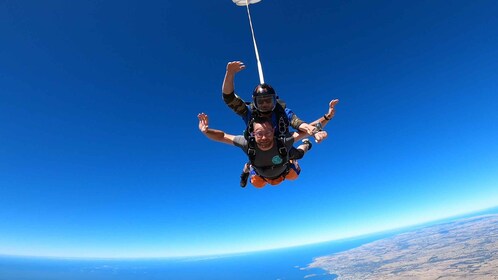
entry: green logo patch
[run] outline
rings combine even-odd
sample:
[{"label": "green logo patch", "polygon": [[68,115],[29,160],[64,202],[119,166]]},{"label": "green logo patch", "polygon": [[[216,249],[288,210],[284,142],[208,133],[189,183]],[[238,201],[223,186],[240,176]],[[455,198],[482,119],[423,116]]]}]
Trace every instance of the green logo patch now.
[{"label": "green logo patch", "polygon": [[281,164],[283,160],[279,155],[277,155],[272,158],[272,163],[275,164]]}]

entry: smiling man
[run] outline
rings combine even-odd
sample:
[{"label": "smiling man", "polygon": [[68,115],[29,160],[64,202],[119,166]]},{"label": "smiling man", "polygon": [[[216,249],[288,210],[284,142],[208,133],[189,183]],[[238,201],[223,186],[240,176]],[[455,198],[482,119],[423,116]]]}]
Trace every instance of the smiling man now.
[{"label": "smiling man", "polygon": [[[299,176],[300,170],[297,160],[303,157],[305,153],[311,149],[311,143],[308,139],[304,139],[302,144],[296,148],[293,147],[294,142],[304,138],[307,134],[302,132],[300,133],[295,133],[284,140],[285,149],[279,146],[276,139],[273,126],[270,120],[266,118],[255,118],[251,135],[248,141],[243,135],[231,135],[219,130],[209,128],[209,120],[207,114],[201,113],[198,115],[199,123],[199,130],[207,137],[212,140],[236,146],[240,148],[248,155],[251,162],[251,169],[250,174],[251,182],[256,188],[263,188],[266,184],[277,185],[286,179],[293,180]],[[318,131],[315,137],[323,139],[328,135],[325,131]]]}]

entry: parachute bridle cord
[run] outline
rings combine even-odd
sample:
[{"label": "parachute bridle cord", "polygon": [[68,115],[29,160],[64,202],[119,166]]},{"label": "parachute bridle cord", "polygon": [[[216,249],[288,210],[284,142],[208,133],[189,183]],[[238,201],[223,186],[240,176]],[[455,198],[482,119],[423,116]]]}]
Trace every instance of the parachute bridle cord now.
[{"label": "parachute bridle cord", "polygon": [[245,0],[246,4],[247,12],[251,30],[253,41],[255,51],[257,62],[259,76],[260,84],[264,84],[264,78],[263,74],[262,65],[260,61],[259,54],[257,46],[251,17],[249,7],[249,0]]}]

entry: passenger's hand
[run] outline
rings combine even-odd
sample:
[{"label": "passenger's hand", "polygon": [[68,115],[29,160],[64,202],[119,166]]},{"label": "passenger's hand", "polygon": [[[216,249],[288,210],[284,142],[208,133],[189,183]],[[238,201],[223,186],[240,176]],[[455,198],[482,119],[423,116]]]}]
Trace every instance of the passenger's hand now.
[{"label": "passenger's hand", "polygon": [[208,117],[209,116],[204,113],[200,113],[199,115],[198,113],[199,125],[199,130],[204,133],[207,132],[208,128],[209,128],[208,124],[209,122]]},{"label": "passenger's hand", "polygon": [[243,62],[239,61],[232,61],[227,64],[226,71],[231,74],[235,74],[245,69],[245,66]]},{"label": "passenger's hand", "polygon": [[329,105],[329,109],[327,114],[326,114],[329,119],[333,118],[335,114],[335,109],[334,107],[337,103],[338,105],[339,99],[335,99],[331,101],[330,101]]}]

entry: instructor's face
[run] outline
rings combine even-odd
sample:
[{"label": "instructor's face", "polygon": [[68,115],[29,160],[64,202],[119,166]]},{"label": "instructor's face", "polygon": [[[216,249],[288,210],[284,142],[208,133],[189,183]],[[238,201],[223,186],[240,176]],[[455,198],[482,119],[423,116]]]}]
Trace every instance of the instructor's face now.
[{"label": "instructor's face", "polygon": [[262,124],[258,123],[254,123],[254,134],[256,143],[258,147],[259,148],[264,151],[269,149],[273,147],[274,138],[274,134],[273,127],[269,122],[266,122]]},{"label": "instructor's face", "polygon": [[259,111],[262,112],[271,112],[273,109],[275,105],[274,104],[274,100],[273,96],[260,96],[262,97],[257,97],[256,102],[257,100],[257,106]]}]

